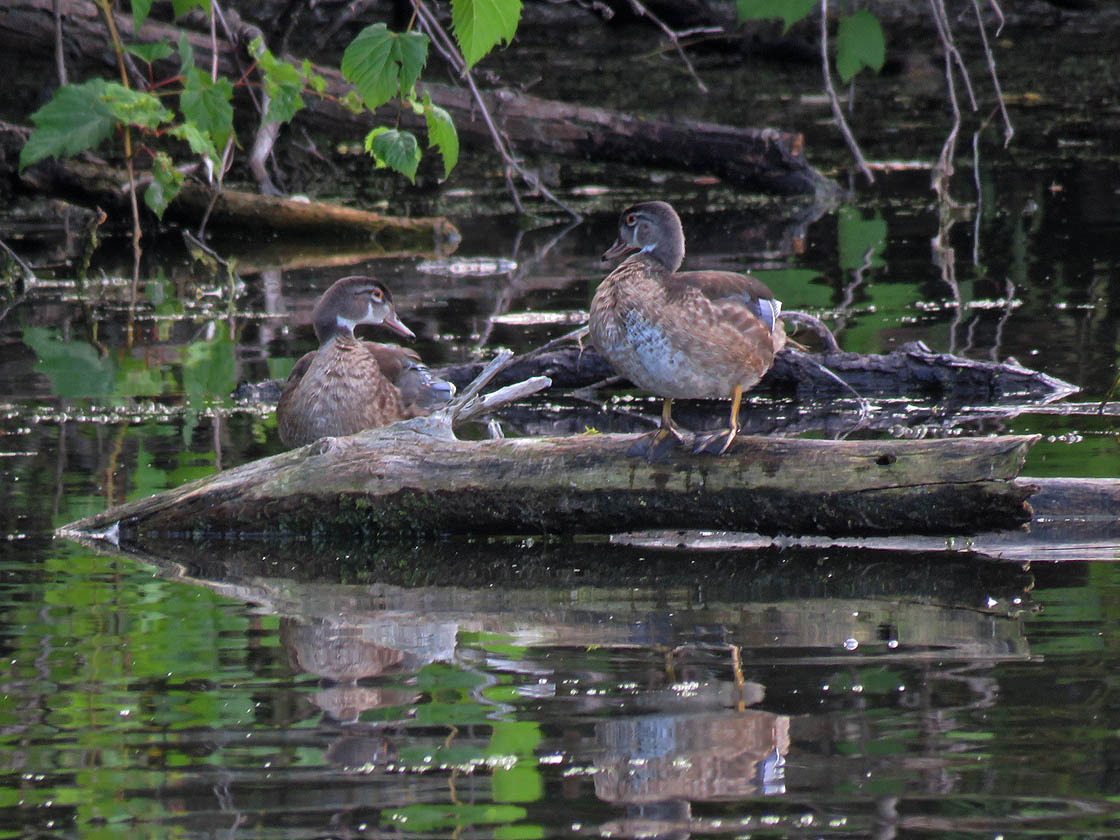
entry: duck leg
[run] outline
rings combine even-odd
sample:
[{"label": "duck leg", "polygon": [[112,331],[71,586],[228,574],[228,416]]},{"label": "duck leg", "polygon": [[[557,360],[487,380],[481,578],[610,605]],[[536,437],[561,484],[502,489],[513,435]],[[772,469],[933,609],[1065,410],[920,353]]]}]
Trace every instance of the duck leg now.
[{"label": "duck leg", "polygon": [[662,459],[668,455],[671,450],[684,441],[683,435],[671,418],[672,398],[664,398],[660,426],[654,433],[640,437],[630,448],[627,454],[631,456],[643,456],[651,463]]},{"label": "duck leg", "polygon": [[694,454],[704,452],[715,455],[720,455],[726,452],[738,435],[739,427],[739,422],[738,418],[743,390],[741,386],[736,385],[732,391],[729,428],[706,435],[702,437],[698,436],[693,450]]}]

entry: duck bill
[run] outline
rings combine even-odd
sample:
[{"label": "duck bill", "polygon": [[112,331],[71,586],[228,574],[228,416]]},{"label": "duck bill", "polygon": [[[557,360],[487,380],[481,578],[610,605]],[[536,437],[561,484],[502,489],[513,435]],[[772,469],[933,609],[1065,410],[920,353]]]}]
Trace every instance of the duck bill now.
[{"label": "duck bill", "polygon": [[414,333],[398,319],[395,313],[391,313],[383,320],[382,325],[407,338],[412,339],[416,337]]},{"label": "duck bill", "polygon": [[615,241],[602,256],[602,261],[610,261],[621,257],[625,255],[629,252],[637,249],[633,245],[624,241],[620,238]]}]

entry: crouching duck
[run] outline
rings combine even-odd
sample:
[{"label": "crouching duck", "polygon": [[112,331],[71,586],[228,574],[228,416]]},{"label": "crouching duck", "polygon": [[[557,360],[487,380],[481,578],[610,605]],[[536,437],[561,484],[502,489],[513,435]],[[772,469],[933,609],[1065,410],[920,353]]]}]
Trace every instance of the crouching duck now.
[{"label": "crouching duck", "polygon": [[673,398],[731,398],[731,408],[728,428],[697,436],[693,452],[724,453],[736,438],[742,393],[756,385],[773,364],[774,356],[785,345],[785,332],[779,319],[781,304],[763,283],[749,275],[713,270],[678,272],[684,257],[685,240],[679,216],[668,203],[657,201],[634,205],[621,213],[618,238],[602,257],[607,261],[636,250],[616,267],[599,286],[590,305],[590,339],[616,370],[639,387],[664,398],[659,429],[635,444],[630,453],[657,460],[684,438],[671,416]]},{"label": "crouching duck", "polygon": [[279,436],[285,445],[296,448],[325,436],[342,436],[424,414],[453,397],[454,385],[431,376],[415,352],[395,345],[358,341],[352,332],[357,324],[380,324],[408,339],[416,335],[398,319],[389,289],[369,276],[351,276],[336,281],[320,298],[313,310],[313,324],[320,346],[297,361],[286,382],[277,407]]}]

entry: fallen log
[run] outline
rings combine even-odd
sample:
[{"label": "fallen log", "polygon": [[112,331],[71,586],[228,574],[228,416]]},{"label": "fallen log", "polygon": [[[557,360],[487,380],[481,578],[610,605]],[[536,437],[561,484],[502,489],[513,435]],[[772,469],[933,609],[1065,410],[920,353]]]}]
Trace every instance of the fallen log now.
[{"label": "fallen log", "polygon": [[[215,198],[213,188],[188,178],[177,197],[168,206],[163,218],[195,227],[208,215],[213,224],[241,230],[272,232],[286,236],[290,246],[293,239],[317,240],[326,237],[338,240],[360,240],[364,254],[374,250],[376,256],[407,254],[411,256],[442,256],[454,251],[460,240],[459,232],[448,219],[441,217],[396,217],[330,203],[268,196],[225,187]],[[23,187],[59,197],[87,207],[98,207],[112,215],[127,219],[131,213],[127,175],[124,171],[74,160],[51,160],[29,167],[20,176]]]},{"label": "fallen log", "polygon": [[[1048,402],[1074,394],[1080,389],[1052,376],[1026,368],[1011,360],[1000,363],[969,359],[944,353],[935,353],[922,342],[911,342],[887,354],[862,354],[843,352],[808,354],[786,351],[777,356],[773,367],[752,393],[794,392],[800,397],[851,393],[821,369],[821,365],[830,369],[862,396],[875,397],[908,394],[984,402],[1007,400]],[[517,360],[497,375],[495,385],[539,375],[549,376],[557,388],[582,388],[613,376],[613,370],[593,346],[563,348]],[[437,374],[459,385],[470,381],[483,368],[480,362],[441,368]]]},{"label": "fallen log", "polygon": [[[486,106],[519,153],[545,154],[708,173],[748,187],[783,194],[839,195],[839,187],[807,163],[801,134],[768,129],[745,128],[695,121],[640,117],[605,109],[546,100],[507,90],[483,91]],[[53,54],[55,40],[53,6],[59,5],[69,60],[86,72],[117,73],[106,45],[105,25],[95,4],[86,0],[15,0],[0,7],[0,49],[38,62]],[[353,137],[366,133],[374,124],[400,124],[410,128],[422,128],[424,118],[393,106],[385,106],[374,115],[356,116],[337,103],[351,87],[335,69],[317,66],[315,70],[327,80],[327,97],[315,101],[295,118],[317,130],[330,130]],[[492,137],[468,91],[448,85],[424,83],[422,89],[452,116],[464,145],[491,150]],[[185,33],[200,66],[210,67],[212,52],[209,36],[150,19],[136,35],[137,42],[177,41]],[[240,78],[233,46],[219,43],[218,67],[225,76]],[[133,32],[131,16],[117,13],[118,30]],[[158,72],[174,75],[178,70],[177,59],[157,65]]]},{"label": "fallen log", "polygon": [[655,465],[625,455],[635,435],[607,435],[471,441],[456,440],[438,414],[343,438],[326,438],[301,449],[246,464],[211,477],[74,522],[63,533],[89,536],[100,533],[117,540],[163,535],[352,534],[383,540],[454,534],[523,534],[608,533],[657,527],[735,530],[774,534],[874,535],[879,534],[960,534],[1021,526],[1030,520],[1030,486],[1013,483],[1036,436],[913,441],[831,441],[744,437],[723,458],[701,457],[681,452]]}]

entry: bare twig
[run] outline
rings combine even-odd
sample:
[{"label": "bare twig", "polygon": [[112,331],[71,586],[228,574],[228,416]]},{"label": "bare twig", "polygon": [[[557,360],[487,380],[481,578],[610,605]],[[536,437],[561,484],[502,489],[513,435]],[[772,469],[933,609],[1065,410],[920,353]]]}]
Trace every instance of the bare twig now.
[{"label": "bare twig", "polygon": [[874,183],[875,179],[863,156],[858,144],[851,131],[839,102],[831,77],[830,62],[828,46],[828,0],[820,0],[821,20],[820,39],[821,43],[822,73],[827,95],[829,99],[833,115],[848,147],[856,162],[858,168],[870,184]]},{"label": "bare twig", "polygon": [[[996,68],[994,55],[991,49],[985,28],[978,0],[973,0],[973,5],[983,48],[1001,116],[1004,124],[1004,147],[1008,146],[1015,132],[1007,111]],[[991,0],[991,4],[995,9],[1000,21],[1000,28],[1002,28],[1003,18],[996,0]]]},{"label": "bare twig", "polygon": [[700,91],[705,94],[710,91],[699,76],[683,48],[680,41],[680,34],[670,27],[638,0],[629,0],[630,5],[636,15],[646,17],[660,29],[671,42],[687,71],[691,75]]},{"label": "bare twig", "polygon": [[970,109],[976,111],[978,107],[967,68],[961,55],[955,44],[943,0],[930,0],[934,21],[946,53],[958,67],[969,99]]},{"label": "bare twig", "polygon": [[57,76],[59,85],[64,87],[68,82],[68,75],[65,60],[65,55],[63,41],[61,13],[61,0],[54,0],[53,5],[53,10],[55,33],[55,55]]},{"label": "bare twig", "polygon": [[[496,150],[510,170],[515,171],[529,187],[578,220],[582,219],[581,215],[555,196],[541,181],[538,174],[526,168],[511,152],[508,140],[495,123],[484,98],[476,85],[473,75],[455,44],[439,22],[434,13],[420,0],[411,0],[420,25],[426,31],[437,51],[465,80],[490,134]],[[507,173],[507,179],[515,205],[522,211],[520,199]]]},{"label": "bare twig", "polygon": [[[133,253],[133,267],[126,342],[128,347],[132,346],[134,334],[133,330],[142,252],[141,245],[141,228],[134,165],[134,157],[130,124],[124,123],[122,132],[125,160],[130,188],[129,194],[133,225],[132,237]],[[117,29],[112,7],[111,0],[97,0],[97,4],[104,16],[118,64],[122,84],[126,89],[130,88],[128,69],[125,60],[125,51]]]}]

